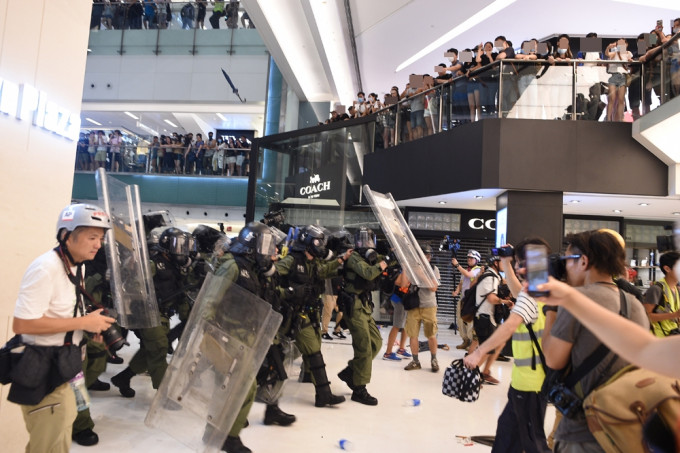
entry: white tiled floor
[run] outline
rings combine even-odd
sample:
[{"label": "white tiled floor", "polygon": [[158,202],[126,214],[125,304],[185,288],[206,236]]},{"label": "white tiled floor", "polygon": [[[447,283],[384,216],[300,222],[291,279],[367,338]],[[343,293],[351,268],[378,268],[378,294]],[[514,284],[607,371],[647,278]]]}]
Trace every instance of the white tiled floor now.
[{"label": "white tiled floor", "polygon": [[[297,421],[289,427],[267,426],[263,424],[264,404],[255,403],[249,417],[250,426],[241,432],[242,442],[256,453],[340,452],[339,439],[349,439],[356,452],[374,452],[387,451],[391,453],[488,452],[491,447],[475,444],[466,446],[458,436],[494,435],[497,418],[505,405],[511,370],[511,363],[496,362],[491,373],[502,382],[497,386],[484,385],[478,402],[463,403],[441,394],[442,371],[452,360],[464,356],[455,346],[461,342],[459,337],[443,326],[437,342],[451,346],[449,351],[439,349],[437,355],[442,369],[437,373],[430,372],[430,352],[420,352],[422,370],[404,371],[407,360],[399,362],[383,361],[381,352],[373,363],[373,376],[367,390],[380,401],[377,407],[365,406],[350,400],[351,392],[336,375],[353,355],[350,340],[324,341],[322,348],[333,393],[346,395],[347,401],[335,407],[314,408],[314,389],[312,385],[299,383],[296,376],[290,378],[280,402],[282,410],[297,415]],[[163,453],[192,451],[162,432],[145,426],[143,421],[154,394],[149,377],[137,376],[131,382],[138,394],[132,399],[122,398],[114,386],[109,392],[92,392],[92,413],[101,442],[95,447],[72,446],[72,452],[102,451]],[[106,382],[125,365],[110,365],[101,379]],[[134,353],[135,344],[121,351],[121,356],[127,359]],[[421,399],[421,406],[407,407],[405,401],[411,398]],[[546,430],[552,426],[554,412],[550,407],[546,419]],[[381,327],[382,334],[385,339],[390,327]]]}]

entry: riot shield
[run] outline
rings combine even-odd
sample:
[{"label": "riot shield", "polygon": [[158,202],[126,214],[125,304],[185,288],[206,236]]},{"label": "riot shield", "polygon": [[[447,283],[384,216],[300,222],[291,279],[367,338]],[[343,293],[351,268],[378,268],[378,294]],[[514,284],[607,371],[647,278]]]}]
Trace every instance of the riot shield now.
[{"label": "riot shield", "polygon": [[109,178],[103,168],[99,169],[95,176],[99,200],[110,217],[113,227],[107,231],[105,246],[113,301],[117,312],[120,325],[129,329],[149,328],[160,325],[160,315],[158,310],[141,211],[141,206],[138,185],[130,186],[114,178]]},{"label": "riot shield", "polygon": [[363,192],[393,250],[404,272],[411,283],[424,288],[431,288],[440,285],[429,263],[390,193],[384,194],[372,191],[368,185],[363,185]]},{"label": "riot shield", "polygon": [[219,452],[234,422],[283,318],[272,309],[270,304],[225,278],[209,274],[200,291],[186,327],[145,420],[148,426],[160,429],[194,451],[209,452]]}]

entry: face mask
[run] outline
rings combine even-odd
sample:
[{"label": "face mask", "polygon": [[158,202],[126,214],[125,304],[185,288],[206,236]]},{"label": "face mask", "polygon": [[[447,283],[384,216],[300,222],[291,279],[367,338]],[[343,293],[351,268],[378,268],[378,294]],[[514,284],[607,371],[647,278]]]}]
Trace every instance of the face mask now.
[{"label": "face mask", "polygon": [[455,57],[447,57],[447,58],[452,64],[455,60]]},{"label": "face mask", "polygon": [[357,99],[359,103],[365,102],[364,101],[364,99],[360,97],[357,98]]},{"label": "face mask", "polygon": [[567,49],[558,49],[558,53],[561,55],[567,54],[566,53]]}]

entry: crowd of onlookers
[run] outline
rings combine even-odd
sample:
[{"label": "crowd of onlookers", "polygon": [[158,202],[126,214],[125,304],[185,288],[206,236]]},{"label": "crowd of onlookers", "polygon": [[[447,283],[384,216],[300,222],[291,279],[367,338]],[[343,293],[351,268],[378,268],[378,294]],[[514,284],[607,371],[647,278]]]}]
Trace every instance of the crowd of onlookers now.
[{"label": "crowd of onlookers", "polygon": [[226,28],[233,29],[239,28],[239,21],[241,28],[256,28],[246,11],[241,11],[239,20],[239,0],[217,1],[197,0],[192,2],[182,3],[172,2],[168,0],[93,0],[90,29],[96,30],[127,29],[161,29],[174,28],[174,22],[183,29],[201,29],[210,28],[205,24],[206,16],[211,29],[220,29],[220,20],[224,17]]},{"label": "crowd of onlookers", "polygon": [[[530,100],[526,117],[535,117],[536,106],[559,102],[548,98],[551,94],[547,91],[529,90],[532,81],[543,76],[551,67],[572,64],[574,60],[609,60],[623,62],[601,67],[587,93],[580,93],[575,106],[577,119],[624,121],[624,110],[630,110],[630,117],[634,119],[649,111],[655,97],[659,101],[661,80],[659,63],[662,57],[659,47],[680,31],[680,18],[673,20],[672,34],[665,34],[660,20],[650,33],[640,34],[636,40],[602,38],[602,50],[593,52],[579,49],[581,40],[565,34],[540,42],[536,39],[524,40],[517,49],[504,36],[460,51],[450,47],[445,54],[448,61],[437,65],[434,74],[411,75],[403,90],[393,85],[382,100],[374,91],[367,96],[360,91],[345,112],[345,106],[337,106],[326,123],[355,118],[378,113],[377,122],[383,147],[394,146],[396,126],[400,141],[414,140],[438,131],[440,108],[440,101],[447,103],[442,112],[442,129],[489,117],[498,117],[500,103],[503,117],[507,116],[522,94],[536,98]],[[680,94],[680,51],[675,44],[669,63],[671,67],[670,98]],[[509,60],[503,70],[503,91],[499,99],[499,67],[489,65],[500,60]],[[639,80],[640,66],[626,65],[634,61],[646,63],[643,88],[640,83],[631,83],[631,79]],[[515,60],[541,60],[548,63],[541,65],[528,65]],[[563,117],[570,117],[574,108],[570,100]],[[398,122],[396,108],[383,110],[400,102]],[[585,38],[597,38],[597,33],[589,33]],[[595,69],[595,64],[585,66]]]},{"label": "crowd of onlookers", "polygon": [[111,172],[137,172],[175,174],[229,176],[248,176],[250,169],[249,155],[251,143],[243,134],[239,137],[215,138],[213,132],[209,132],[205,140],[202,133],[190,133],[183,135],[175,133],[153,138],[151,143],[143,146],[132,142],[123,136],[120,130],[115,130],[107,135],[103,130],[82,132],[77,146],[76,171],[94,171],[101,167]]}]

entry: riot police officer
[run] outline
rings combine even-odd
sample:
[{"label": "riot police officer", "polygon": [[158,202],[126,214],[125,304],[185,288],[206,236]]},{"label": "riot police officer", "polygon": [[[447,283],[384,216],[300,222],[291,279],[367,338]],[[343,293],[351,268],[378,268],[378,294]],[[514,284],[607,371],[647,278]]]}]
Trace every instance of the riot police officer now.
[{"label": "riot police officer", "polygon": [[344,307],[344,318],[349,328],[352,339],[354,357],[348,362],[348,366],[337,375],[353,390],[352,400],[367,405],[378,405],[378,400],[367,392],[366,385],[370,382],[372,371],[372,361],[381,349],[383,340],[372,316],[373,306],[370,293],[378,288],[378,278],[387,267],[386,261],[375,251],[376,243],[373,231],[365,227],[361,227],[355,234],[355,252],[350,255],[344,267],[345,286],[339,297],[340,304]]},{"label": "riot police officer", "polygon": [[344,396],[334,395],[331,391],[321,350],[320,318],[319,314],[320,296],[323,291],[324,279],[335,276],[339,268],[351,255],[351,249],[337,259],[326,262],[322,261],[328,254],[325,244],[325,235],[320,226],[310,225],[301,229],[288,254],[275,264],[281,279],[281,286],[285,289],[284,293],[287,303],[294,308],[294,313],[287,326],[283,327],[290,337],[294,338],[297,346],[309,368],[316,392],[315,399],[315,406],[320,407],[339,404],[345,401]]},{"label": "riot police officer", "polygon": [[[272,262],[272,256],[276,254],[276,240],[269,227],[259,222],[251,222],[241,230],[237,239],[232,242],[227,253],[220,258],[220,264],[216,271],[216,275],[224,277],[272,304],[274,310],[280,310],[280,306],[272,278],[277,271]],[[223,450],[229,453],[247,453],[252,451],[244,446],[239,436],[255,398],[256,388],[256,382],[253,383],[223,446]],[[267,405],[265,416],[265,424],[275,423],[286,426],[292,424],[295,420],[295,416],[282,411],[275,402]]]},{"label": "riot police officer", "polygon": [[180,314],[180,319],[188,317],[189,305],[184,292],[185,271],[188,269],[196,255],[196,243],[192,235],[175,227],[166,229],[160,236],[158,244],[153,246],[150,251],[155,291],[161,316],[161,325],[155,327],[135,330],[135,334],[140,338],[140,348],[130,361],[128,367],[120,373],[111,378],[111,383],[118,388],[122,396],[129,398],[134,397],[135,391],[130,386],[130,381],[135,375],[148,371],[151,377],[153,389],[158,389],[167,368],[169,318],[176,312]]}]

